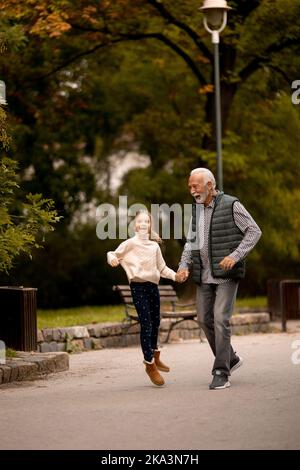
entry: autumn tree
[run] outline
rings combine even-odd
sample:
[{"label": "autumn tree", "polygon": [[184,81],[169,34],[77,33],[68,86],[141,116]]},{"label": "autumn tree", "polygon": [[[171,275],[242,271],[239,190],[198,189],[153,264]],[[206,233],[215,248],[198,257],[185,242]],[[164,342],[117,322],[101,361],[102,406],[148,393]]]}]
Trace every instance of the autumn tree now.
[{"label": "autumn tree", "polygon": [[[123,181],[122,194],[128,194],[132,201],[150,202],[190,202],[186,188],[186,174],[197,163],[215,169],[213,117],[213,68],[211,39],[204,29],[198,1],[190,0],[179,2],[148,0],[85,1],[67,0],[33,0],[29,2],[11,0],[1,2],[1,29],[5,34],[8,47],[6,57],[0,57],[0,71],[8,86],[8,99],[13,127],[14,145],[10,151],[19,161],[23,191],[40,192],[53,199],[68,228],[75,213],[83,211],[84,204],[97,203],[114,197],[109,190],[110,171],[109,155],[119,149],[126,151],[134,147],[150,156],[151,167],[130,171]],[[264,234],[258,248],[249,260],[249,289],[262,289],[266,278],[280,272],[279,265],[287,275],[296,275],[299,261],[299,218],[297,212],[299,201],[298,183],[299,175],[299,107],[293,106],[290,100],[291,82],[299,77],[299,4],[291,0],[232,0],[228,25],[222,35],[220,44],[225,185],[226,191],[239,196],[261,225]],[[61,240],[54,236],[56,248],[72,242],[71,231],[64,233],[61,225]],[[67,269],[68,259],[66,255],[62,277],[72,278],[74,271]],[[177,259],[181,248],[172,244],[172,259]],[[13,45],[17,36],[21,42],[18,51]],[[72,223],[73,232],[79,228]]]},{"label": "autumn tree", "polygon": [[[16,258],[22,253],[30,256],[34,248],[40,248],[44,241],[45,234],[53,230],[54,224],[58,222],[59,218],[54,208],[54,204],[53,200],[43,198],[41,194],[36,194],[28,193],[23,198],[19,196],[18,192],[19,188],[17,169],[17,162],[7,156],[8,149],[11,144],[11,139],[8,130],[6,113],[1,104],[0,109],[0,226],[0,272],[7,272],[11,269]],[[15,39],[14,34],[10,34],[4,38],[3,35],[0,39],[0,49],[5,50],[7,40],[11,41]],[[18,39],[21,37],[17,34]]]},{"label": "autumn tree", "polygon": [[[3,2],[3,10],[8,17],[10,12],[17,12],[30,36],[61,38],[64,45],[68,44],[60,54],[55,54],[51,59],[51,66],[43,76],[49,75],[65,68],[73,62],[97,53],[103,49],[124,42],[144,42],[146,55],[154,42],[160,42],[163,48],[168,48],[182,60],[198,82],[198,92],[206,95],[205,111],[207,124],[213,125],[213,58],[209,37],[202,25],[202,18],[198,12],[199,2],[195,0],[186,0],[176,4],[170,0],[119,0],[114,2],[90,0],[82,1],[53,1],[37,0],[27,7],[20,1]],[[288,73],[282,59],[287,52],[298,53],[300,42],[300,5],[292,0],[248,0],[236,1],[232,0],[228,3],[233,9],[229,15],[229,20],[220,45],[222,110],[222,119],[224,130],[228,129],[228,120],[233,101],[238,91],[254,73],[262,69],[267,69],[287,79]],[[213,148],[214,133],[210,131],[204,137],[203,144],[205,148]]]}]

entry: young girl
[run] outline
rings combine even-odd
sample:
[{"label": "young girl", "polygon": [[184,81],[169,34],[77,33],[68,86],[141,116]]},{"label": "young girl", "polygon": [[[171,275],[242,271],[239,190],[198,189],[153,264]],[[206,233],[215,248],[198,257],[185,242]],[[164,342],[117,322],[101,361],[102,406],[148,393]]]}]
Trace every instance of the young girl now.
[{"label": "young girl", "polygon": [[168,278],[173,280],[179,281],[178,275],[171,269],[167,267],[162,255],[160,247],[161,239],[152,229],[152,221],[150,213],[146,211],[139,211],[135,218],[135,236],[121,243],[116,250],[107,253],[107,261],[113,268],[121,264],[127,275],[131,290],[133,302],[139,318],[141,331],[140,336],[146,372],[151,380],[155,385],[160,386],[164,384],[164,380],[158,371],[169,372],[169,367],[160,361],[160,352],[157,347],[158,333],[160,322],[160,299],[158,285],[160,277]]}]

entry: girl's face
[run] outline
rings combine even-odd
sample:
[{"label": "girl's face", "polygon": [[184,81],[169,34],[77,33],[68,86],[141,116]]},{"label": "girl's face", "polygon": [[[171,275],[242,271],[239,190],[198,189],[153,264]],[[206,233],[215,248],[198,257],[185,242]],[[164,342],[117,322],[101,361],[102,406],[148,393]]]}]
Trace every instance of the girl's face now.
[{"label": "girl's face", "polygon": [[150,232],[150,219],[149,215],[141,213],[136,217],[135,224],[135,231],[141,234],[149,234]]}]

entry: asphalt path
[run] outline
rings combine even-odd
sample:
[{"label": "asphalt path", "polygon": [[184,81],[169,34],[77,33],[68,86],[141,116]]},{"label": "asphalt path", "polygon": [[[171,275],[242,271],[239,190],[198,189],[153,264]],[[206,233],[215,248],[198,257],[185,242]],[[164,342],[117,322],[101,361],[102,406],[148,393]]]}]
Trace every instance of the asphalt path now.
[{"label": "asphalt path", "polygon": [[212,355],[207,342],[192,341],[169,344],[162,349],[162,358],[171,368],[171,373],[165,374],[166,386],[159,388],[151,384],[145,372],[139,348],[107,349],[83,353],[70,356],[70,370],[37,381],[1,385],[0,390],[0,449],[103,449],[108,450],[173,449],[300,449],[300,332],[234,336],[232,340],[233,346],[245,361],[243,366],[232,374],[230,389],[213,391],[208,388],[211,379]]}]

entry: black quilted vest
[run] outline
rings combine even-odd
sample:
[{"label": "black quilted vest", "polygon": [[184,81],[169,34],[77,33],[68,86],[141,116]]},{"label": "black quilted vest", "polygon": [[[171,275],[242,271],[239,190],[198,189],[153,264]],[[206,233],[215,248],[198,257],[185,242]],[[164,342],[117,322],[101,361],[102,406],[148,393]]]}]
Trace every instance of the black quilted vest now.
[{"label": "black quilted vest", "polygon": [[[245,274],[245,260],[238,261],[231,270],[224,271],[219,265],[220,261],[226,256],[230,255],[239,245],[243,238],[243,234],[234,222],[233,211],[233,203],[239,200],[235,197],[220,192],[216,197],[212,215],[209,233],[209,256],[211,267],[211,271],[214,278],[227,278],[237,280],[244,278]],[[200,254],[200,249],[192,249],[193,271],[193,279],[197,284],[201,284],[201,270],[202,270]],[[197,204],[193,202],[192,213],[192,229],[194,234],[199,233],[196,229],[196,208]],[[190,241],[195,243],[195,238]]]}]

